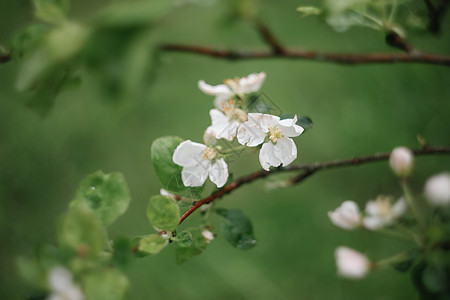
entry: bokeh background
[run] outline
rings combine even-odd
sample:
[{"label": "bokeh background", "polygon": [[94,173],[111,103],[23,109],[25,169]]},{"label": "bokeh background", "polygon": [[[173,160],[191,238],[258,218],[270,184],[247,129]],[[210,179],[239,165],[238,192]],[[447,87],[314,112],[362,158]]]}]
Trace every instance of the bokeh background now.
[{"label": "bokeh background", "polygon": [[[150,147],[153,140],[163,135],[174,135],[201,142],[203,131],[210,123],[208,112],[212,105],[212,98],[198,91],[197,82],[200,78],[216,85],[226,78],[262,71],[268,72],[263,91],[286,112],[310,116],[315,126],[296,140],[299,150],[298,163],[329,160],[390,150],[399,145],[418,147],[416,135],[420,134],[431,144],[450,144],[450,69],[440,66],[404,64],[346,66],[318,62],[275,59],[232,62],[187,54],[167,53],[160,56],[158,66],[146,76],[142,92],[117,100],[112,86],[109,94],[99,87],[101,78],[108,76],[109,68],[83,70],[81,87],[61,91],[49,112],[44,117],[26,106],[16,90],[18,63],[12,62],[0,65],[0,288],[2,299],[24,299],[32,290],[19,278],[15,261],[18,255],[32,256],[41,245],[55,242],[55,227],[82,179],[97,170],[123,172],[130,187],[132,201],[128,210],[109,230],[112,237],[148,234],[153,231],[144,213],[149,197],[159,192],[160,186],[150,161]],[[333,254],[336,247],[344,245],[356,248],[376,261],[411,246],[407,243],[369,233],[344,231],[331,225],[326,213],[350,198],[363,208],[366,201],[380,194],[401,195],[401,189],[386,162],[320,172],[300,185],[268,191],[265,187],[274,177],[245,186],[220,200],[219,206],[239,208],[252,219],[259,245],[247,252],[234,249],[219,235],[203,254],[181,265],[176,265],[171,247],[158,255],[137,260],[125,271],[131,282],[131,299],[417,299],[408,275],[389,269],[377,271],[359,282],[337,278]],[[386,46],[381,33],[358,27],[338,34],[318,18],[301,18],[294,8],[312,1],[261,1],[262,18],[285,45],[337,52],[370,52],[395,51]],[[158,41],[259,49],[265,47],[254,28],[247,23],[228,21],[226,5],[218,1],[212,5],[191,5],[172,11],[155,30]],[[30,0],[6,1],[0,2],[0,44],[8,45],[14,35],[35,21]],[[410,185],[420,194],[427,176],[450,168],[450,158],[442,156],[418,157]],[[442,35],[412,34],[408,37],[411,43],[423,51],[450,53],[450,19],[446,17]],[[71,18],[83,21],[112,1],[95,1],[79,0],[72,3]],[[238,158],[230,166],[236,177],[260,169],[256,155],[249,153]],[[181,227],[197,224],[200,219],[196,215]],[[118,80],[133,77],[132,73],[122,72]],[[125,54],[116,59],[127,59]]]}]

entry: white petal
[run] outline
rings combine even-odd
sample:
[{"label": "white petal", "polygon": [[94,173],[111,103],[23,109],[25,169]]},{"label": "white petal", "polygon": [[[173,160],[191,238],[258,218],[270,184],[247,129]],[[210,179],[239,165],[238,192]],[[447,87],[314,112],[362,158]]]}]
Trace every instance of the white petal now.
[{"label": "white petal", "polygon": [[427,180],[424,191],[428,201],[432,206],[445,206],[450,204],[450,173],[445,172],[435,175],[434,175]]},{"label": "white petal", "polygon": [[254,147],[264,142],[266,135],[266,131],[263,130],[260,125],[261,118],[264,116],[260,113],[248,113],[248,121],[244,122],[238,129],[237,136],[238,142],[243,145],[247,145],[249,147]]},{"label": "white petal", "polygon": [[209,173],[209,177],[212,182],[219,188],[223,186],[224,186],[228,179],[229,174],[228,171],[228,167],[224,159],[222,158],[220,159],[219,159],[210,166]]},{"label": "white petal", "polygon": [[182,175],[182,180],[184,185],[194,187],[203,185],[208,176],[208,172],[210,165],[210,161],[208,160],[203,160],[202,162],[194,166],[184,167],[183,167],[181,175]]},{"label": "white petal", "polygon": [[337,248],[335,252],[336,266],[337,264],[338,274],[344,277],[351,278],[355,279],[364,277],[369,270],[370,266],[370,261],[361,253],[347,247],[341,247]]},{"label": "white petal", "polygon": [[213,130],[210,125],[210,127],[208,127],[204,133],[203,137],[203,141],[205,145],[210,145],[208,146],[215,145],[217,141],[216,138],[215,134]]},{"label": "white petal", "polygon": [[404,214],[406,212],[407,208],[407,203],[405,199],[405,198],[401,197],[392,207],[392,210],[393,218],[397,218]]},{"label": "white petal", "polygon": [[280,120],[279,123],[279,127],[282,131],[282,135],[289,137],[294,137],[298,136],[303,133],[304,129],[300,126],[296,124],[297,120],[297,116],[296,116],[292,119],[288,119]]},{"label": "white petal", "polygon": [[260,151],[259,156],[260,163],[262,167],[264,170],[269,171],[269,167],[271,166],[278,167],[281,163],[281,162],[274,154],[274,145],[270,142],[266,142],[268,143],[264,143]]},{"label": "white petal", "polygon": [[384,220],[376,216],[367,216],[363,218],[363,227],[370,230],[377,230],[385,226],[385,224]]},{"label": "white petal", "polygon": [[378,215],[380,214],[379,209],[378,203],[375,201],[368,201],[366,204],[365,211],[367,214],[372,215]]},{"label": "white petal", "polygon": [[220,95],[230,97],[232,96],[232,92],[228,86],[224,84],[222,84],[214,86],[207,84],[205,81],[201,80],[198,83],[198,85],[199,89],[206,94],[211,95],[216,95],[214,96]]},{"label": "white petal", "polygon": [[[266,134],[269,130],[268,128],[270,127],[274,128],[278,126],[279,124],[280,118],[277,116],[272,115],[268,114],[262,114],[262,116],[258,118],[259,125]],[[249,113],[249,117],[250,119],[250,115]]]},{"label": "white petal", "polygon": [[208,129],[210,129],[217,139],[226,139],[230,141],[233,140],[236,135],[236,131],[240,124],[238,121],[234,120],[229,121],[229,117],[224,114],[220,111],[216,109],[211,109],[210,113],[212,124]]},{"label": "white petal", "polygon": [[198,165],[201,160],[202,162],[203,151],[208,147],[202,144],[193,142],[189,140],[186,140],[179,144],[175,150],[173,155],[173,159],[174,163],[184,167],[190,167]]},{"label": "white petal", "polygon": [[279,139],[274,146],[274,155],[280,160],[283,165],[283,166],[287,166],[297,158],[297,150],[296,146],[294,142],[291,138],[284,137],[280,139]]},{"label": "white petal", "polygon": [[72,279],[72,275],[67,269],[63,267],[58,266],[51,269],[48,279],[51,289],[58,292],[62,292],[67,289],[71,287],[73,284]]},{"label": "white petal", "polygon": [[361,216],[358,205],[354,201],[347,200],[342,203],[336,210],[328,213],[328,215],[333,224],[344,229],[350,230],[360,226]]},{"label": "white petal", "polygon": [[240,92],[243,93],[250,93],[258,91],[261,87],[267,75],[263,72],[257,74],[253,73],[249,75],[246,77],[244,77],[239,80]]}]

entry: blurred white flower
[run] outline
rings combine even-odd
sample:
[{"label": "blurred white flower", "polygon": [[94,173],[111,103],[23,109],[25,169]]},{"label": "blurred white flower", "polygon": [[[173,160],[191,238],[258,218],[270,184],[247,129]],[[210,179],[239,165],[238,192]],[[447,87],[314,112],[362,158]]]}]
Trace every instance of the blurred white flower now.
[{"label": "blurred white flower", "polygon": [[429,178],[425,185],[425,194],[427,199],[431,205],[436,206],[445,206],[450,204],[450,173],[440,173]]},{"label": "blurred white flower", "polygon": [[203,144],[193,142],[189,140],[186,140],[179,144],[175,150],[173,156],[173,162],[183,167],[181,175],[184,186],[202,186],[208,176],[212,182],[216,184],[217,187],[222,187],[226,182],[228,178],[228,166],[223,158],[218,158],[216,150]]},{"label": "blurred white flower", "polygon": [[231,98],[236,95],[241,97],[245,94],[256,92],[260,89],[267,75],[263,72],[258,73],[253,73],[245,77],[232,79],[226,79],[224,84],[213,86],[206,83],[205,81],[201,80],[198,83],[198,87],[206,94],[215,96],[214,104],[216,108],[220,110],[223,108],[223,104]]},{"label": "blurred white flower", "polygon": [[407,208],[406,200],[402,196],[394,205],[392,197],[379,195],[376,200],[367,202],[365,210],[366,215],[363,219],[363,224],[364,228],[372,230],[376,230],[386,226],[392,225],[397,218],[404,214]]},{"label": "blurred white flower", "polygon": [[210,231],[206,229],[202,231],[202,235],[205,239],[207,243],[210,243],[213,239],[214,241],[214,234]]},{"label": "blurred white flower", "polygon": [[362,278],[366,275],[370,268],[370,261],[364,255],[359,252],[347,247],[341,246],[336,249],[335,254],[335,258],[338,271],[338,274],[343,277],[355,279]]},{"label": "blurred white flower", "polygon": [[210,146],[214,145],[218,142],[217,141],[215,134],[211,128],[209,126],[205,131],[203,137],[203,143]]},{"label": "blurred white flower", "polygon": [[51,293],[48,298],[48,300],[83,300],[84,296],[80,288],[76,285],[73,282],[72,274],[65,268],[60,266],[56,266],[51,269],[48,276],[48,280],[51,291]]},{"label": "blurred white flower", "polygon": [[[259,156],[260,164],[264,170],[269,171],[270,166],[279,167],[282,163],[285,167],[297,158],[297,149],[295,144],[291,137],[299,136],[304,130],[301,126],[296,125],[297,117],[281,120],[279,117],[267,114],[257,113],[248,113],[248,121],[244,122],[238,129],[237,138],[240,144],[250,147],[254,147],[263,143]],[[266,138],[269,140],[265,143]]]},{"label": "blurred white flower", "polygon": [[389,160],[389,164],[392,169],[398,176],[402,177],[406,176],[411,172],[414,162],[414,156],[411,150],[405,147],[396,147],[391,153]]},{"label": "blurred white flower", "polygon": [[173,199],[176,199],[176,196],[173,194],[162,188],[160,190],[160,195],[165,196],[167,196]]},{"label": "blurred white flower", "polygon": [[347,200],[342,203],[335,211],[328,212],[328,215],[333,224],[344,229],[351,230],[361,226],[361,221],[362,217],[358,205],[353,201]]}]

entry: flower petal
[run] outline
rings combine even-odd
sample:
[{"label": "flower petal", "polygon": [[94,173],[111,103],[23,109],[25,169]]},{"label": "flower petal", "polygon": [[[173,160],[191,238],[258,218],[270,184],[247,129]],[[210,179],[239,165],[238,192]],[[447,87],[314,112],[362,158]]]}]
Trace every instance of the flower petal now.
[{"label": "flower petal", "polygon": [[224,186],[228,179],[229,174],[228,171],[228,167],[224,159],[222,158],[221,158],[211,165],[209,169],[209,177],[212,182],[219,188],[223,186]]},{"label": "flower petal", "polygon": [[270,166],[273,166],[278,167],[281,163],[281,162],[274,154],[274,145],[270,142],[266,142],[268,143],[264,143],[260,151],[259,157],[260,163],[263,169],[267,171],[269,171]]},{"label": "flower petal", "polygon": [[407,203],[405,199],[406,198],[401,197],[392,207],[392,213],[394,218],[398,218],[399,217],[405,213],[407,209]]},{"label": "flower petal", "polygon": [[297,116],[293,117],[295,118],[281,120],[279,121],[279,125],[278,127],[282,130],[282,134],[285,136],[290,137],[294,137],[298,136],[303,133],[304,129],[300,126],[296,124],[297,120]]},{"label": "flower petal", "polygon": [[172,158],[175,163],[181,166],[186,167],[190,167],[198,165],[203,159],[202,158],[203,153],[207,146],[199,143],[194,142],[187,140],[179,144],[175,150]]},{"label": "flower petal", "polygon": [[214,96],[221,95],[230,97],[232,96],[232,92],[228,86],[224,84],[221,84],[214,86],[207,84],[205,81],[201,80],[198,83],[198,85],[199,89],[206,94],[211,95],[216,95]]},{"label": "flower petal", "polygon": [[194,166],[184,167],[181,173],[182,177],[183,184],[186,186],[196,187],[197,186],[202,186],[207,178],[208,176],[208,172],[210,165],[210,161],[208,160],[204,160],[198,164]]},{"label": "flower petal", "polygon": [[233,140],[236,135],[236,131],[240,124],[238,121],[234,120],[230,121],[229,117],[224,114],[220,111],[216,109],[211,109],[210,113],[212,124],[208,129],[214,134],[217,139],[226,139],[230,141]]},{"label": "flower petal", "polygon": [[287,166],[297,158],[297,148],[294,142],[291,138],[284,137],[280,139],[279,139],[274,146],[274,155],[280,160],[283,165],[283,166]]},{"label": "flower petal", "polygon": [[263,114],[259,113],[248,113],[248,121],[241,124],[238,130],[237,135],[238,142],[243,145],[247,145],[249,147],[254,147],[264,142],[266,135],[266,131],[263,130],[260,125],[261,119],[263,118]]},{"label": "flower petal", "polygon": [[266,77],[266,73],[262,72],[261,72],[257,74],[255,73],[249,74],[248,76],[244,77],[242,77],[239,81],[240,92],[243,93],[250,93],[258,91],[261,87]]}]

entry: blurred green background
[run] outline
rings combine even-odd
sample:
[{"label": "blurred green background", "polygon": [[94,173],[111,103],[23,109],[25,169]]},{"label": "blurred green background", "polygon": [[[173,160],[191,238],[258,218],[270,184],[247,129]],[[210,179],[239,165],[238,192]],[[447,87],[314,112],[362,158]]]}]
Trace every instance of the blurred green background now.
[{"label": "blurred green background", "polygon": [[[18,255],[32,256],[41,245],[54,242],[57,222],[84,177],[97,170],[123,172],[131,189],[132,201],[127,213],[109,230],[112,237],[142,235],[153,231],[146,218],[145,211],[149,197],[159,192],[160,185],[151,166],[150,147],[153,140],[163,135],[174,135],[200,142],[204,130],[210,123],[208,112],[212,105],[212,98],[201,93],[196,86],[199,78],[216,85],[226,78],[264,71],[268,74],[262,90],[285,111],[312,117],[315,127],[296,139],[299,150],[298,163],[349,157],[390,150],[399,145],[417,148],[416,134],[421,134],[429,144],[450,145],[450,68],[440,66],[404,64],[346,66],[316,62],[274,59],[231,62],[188,54],[166,53],[161,56],[159,66],[147,75],[142,92],[118,100],[99,88],[100,79],[107,76],[108,69],[84,70],[80,88],[61,91],[47,116],[41,116],[26,106],[15,89],[18,63],[14,62],[0,65],[0,285],[1,299],[24,299],[31,291],[19,277],[14,262]],[[175,265],[173,249],[166,250],[156,256],[136,260],[126,271],[132,287],[129,299],[413,299],[417,297],[408,275],[390,269],[377,271],[359,282],[337,278],[333,250],[340,245],[352,246],[376,260],[392,255],[411,245],[369,233],[344,231],[332,226],[326,212],[335,209],[344,199],[356,200],[362,209],[366,201],[382,194],[401,195],[401,190],[386,161],[358,167],[319,172],[301,185],[266,192],[264,185],[275,177],[246,186],[221,199],[218,206],[239,208],[252,219],[259,245],[250,251],[235,250],[219,236],[202,255],[181,265]],[[262,17],[281,41],[288,45],[326,51],[347,52],[368,52],[395,51],[385,46],[382,34],[366,29],[356,28],[340,35],[316,17],[302,19],[294,8],[314,1],[261,1]],[[213,45],[218,47],[265,48],[253,27],[244,22],[226,22],[225,4],[218,2],[214,5],[186,6],[171,12],[155,29],[157,41]],[[0,1],[0,44],[7,46],[15,34],[34,22],[31,3],[26,0]],[[425,179],[432,174],[449,169],[450,157],[418,157],[411,183],[415,192],[421,193]],[[450,53],[450,18],[445,17],[442,35],[413,34],[408,37],[412,44],[423,51]],[[71,18],[83,21],[110,2],[79,0],[72,3]],[[236,177],[260,169],[256,155],[247,153],[230,165]],[[198,215],[185,222],[182,227],[199,223]],[[120,73],[121,81],[134,74]]]}]

